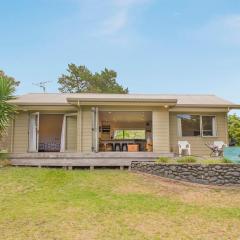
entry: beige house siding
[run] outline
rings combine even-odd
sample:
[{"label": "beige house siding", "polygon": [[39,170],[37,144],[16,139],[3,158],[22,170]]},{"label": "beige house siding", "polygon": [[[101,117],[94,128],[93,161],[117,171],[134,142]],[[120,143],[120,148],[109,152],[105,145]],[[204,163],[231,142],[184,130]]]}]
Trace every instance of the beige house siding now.
[{"label": "beige house siding", "polygon": [[14,121],[14,125],[13,142],[13,152],[18,153],[23,153],[28,151],[28,124],[29,116],[27,112],[20,112],[20,113],[16,115],[16,117]]},{"label": "beige house siding", "polygon": [[82,145],[82,152],[91,152],[92,150],[92,115],[91,108],[89,107],[85,107],[87,108],[83,108],[81,112],[82,114]]},{"label": "beige house siding", "polygon": [[169,137],[169,111],[166,109],[160,109],[158,110],[153,110],[152,117],[152,121],[153,141],[153,152],[169,152],[170,148]]},{"label": "beige house siding", "polygon": [[77,151],[77,116],[67,116],[66,119],[66,151],[68,152],[72,152]]},{"label": "beige house siding", "polygon": [[216,116],[217,137],[180,137],[178,133],[178,129],[177,116],[180,113],[171,112],[170,115],[170,150],[175,153],[178,153],[178,141],[184,140],[188,141],[191,145],[191,150],[193,155],[198,155],[202,156],[211,154],[210,153],[210,151],[205,145],[206,142],[221,141],[225,141],[223,142],[228,143],[227,121],[227,113],[196,113],[192,113],[190,114],[208,115],[212,115]]},{"label": "beige house siding", "polygon": [[[152,111],[153,148],[153,152],[173,152],[177,153],[178,151],[177,141],[182,140],[186,140],[190,142],[193,155],[209,155],[209,150],[205,145],[206,142],[211,142],[215,140],[221,140],[228,143],[227,122],[227,113],[225,112],[220,113],[216,112],[210,114],[216,116],[217,124],[217,137],[178,137],[177,116],[178,112],[169,112],[168,109],[162,108],[150,108],[146,107],[142,108],[133,108],[119,107],[113,108],[110,109],[123,110],[145,110]],[[71,124],[72,128],[67,130],[70,134],[72,139],[66,139],[67,143],[71,143],[71,147],[67,147],[78,151],[87,152],[92,152],[92,118],[91,107],[81,107],[78,113],[78,118]],[[7,140],[8,150],[11,150],[11,146],[13,146],[13,152],[18,153],[23,153],[28,151],[28,124],[29,112],[20,112],[16,117],[13,128],[10,127]],[[194,114],[209,115],[209,112],[204,112],[200,113],[196,113]],[[11,144],[11,136],[13,136],[13,140]],[[186,113],[185,111],[180,113]]]}]

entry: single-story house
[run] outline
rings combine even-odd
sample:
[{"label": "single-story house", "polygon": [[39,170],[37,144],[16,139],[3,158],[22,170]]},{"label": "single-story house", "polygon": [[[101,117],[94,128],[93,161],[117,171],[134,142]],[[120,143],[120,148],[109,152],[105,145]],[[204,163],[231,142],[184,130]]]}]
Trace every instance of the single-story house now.
[{"label": "single-story house", "polygon": [[[209,150],[204,143],[218,140],[228,143],[227,120],[227,114],[232,109],[240,108],[238,105],[213,95],[180,95],[146,94],[92,94],[82,93],[78,94],[68,93],[30,93],[16,98],[10,102],[18,106],[18,113],[9,128],[7,141],[8,149],[15,165],[42,165],[48,161],[49,165],[93,165],[97,162],[90,161],[99,161],[100,165],[118,165],[122,161],[122,165],[135,158],[141,159],[154,158],[158,156],[171,156],[178,153],[178,140],[187,140],[191,146],[191,154],[196,155],[209,155]],[[110,163],[110,159],[116,161]]]}]

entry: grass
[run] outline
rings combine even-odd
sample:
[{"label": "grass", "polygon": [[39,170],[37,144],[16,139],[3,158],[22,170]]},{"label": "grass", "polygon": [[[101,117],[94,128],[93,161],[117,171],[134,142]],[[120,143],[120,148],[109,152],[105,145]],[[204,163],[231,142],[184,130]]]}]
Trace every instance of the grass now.
[{"label": "grass", "polygon": [[232,163],[232,161],[225,157],[223,159],[224,164],[225,163]]},{"label": "grass", "polygon": [[15,168],[8,167],[0,169],[0,226],[1,240],[35,240],[39,239],[48,240],[115,239],[209,239],[239,239],[240,235],[239,229],[240,223],[240,189],[209,188],[176,183],[168,180],[164,181],[156,177],[115,170],[97,170],[93,171],[83,170],[66,171],[59,169]]},{"label": "grass", "polygon": [[172,160],[170,158],[166,157],[160,157],[155,161],[158,163],[168,163]]},{"label": "grass", "polygon": [[194,163],[207,165],[208,164],[228,164],[233,162],[225,158],[215,158],[210,159],[206,158],[199,158],[192,156],[185,156],[183,157],[178,158],[160,157],[155,160],[155,162],[160,164],[164,163],[175,164],[190,164]]},{"label": "grass", "polygon": [[198,160],[194,157],[190,156],[184,156],[186,157],[182,157],[178,159],[177,160],[178,163],[196,163],[197,161]]}]

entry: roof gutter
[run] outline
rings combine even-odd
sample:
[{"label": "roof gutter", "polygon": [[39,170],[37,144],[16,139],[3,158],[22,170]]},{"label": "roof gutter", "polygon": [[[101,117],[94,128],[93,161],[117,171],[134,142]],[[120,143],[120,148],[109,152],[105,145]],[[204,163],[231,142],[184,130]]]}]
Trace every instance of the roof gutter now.
[{"label": "roof gutter", "polygon": [[143,99],[145,98],[137,99],[121,98],[107,99],[91,98],[85,99],[87,98],[67,98],[67,102],[73,104],[81,104],[81,102],[87,103],[87,102],[91,103],[95,102],[104,103],[112,103],[117,102],[122,103],[120,102],[133,103],[159,103],[168,104],[172,106],[175,106],[177,103],[177,99]]},{"label": "roof gutter", "polygon": [[229,110],[236,109],[240,109],[240,105],[236,104],[229,105],[215,104],[204,104],[200,105],[199,103],[199,105],[191,104],[179,104],[175,107],[187,107],[185,108],[189,107],[204,108],[228,108]]},{"label": "roof gutter", "polygon": [[235,109],[240,109],[240,105],[233,105],[229,107],[230,110]]},{"label": "roof gutter", "polygon": [[46,103],[41,102],[37,103],[27,102],[18,102],[8,101],[8,103],[13,105],[20,106],[69,106],[69,103],[50,103],[50,102],[48,103],[44,102]]}]

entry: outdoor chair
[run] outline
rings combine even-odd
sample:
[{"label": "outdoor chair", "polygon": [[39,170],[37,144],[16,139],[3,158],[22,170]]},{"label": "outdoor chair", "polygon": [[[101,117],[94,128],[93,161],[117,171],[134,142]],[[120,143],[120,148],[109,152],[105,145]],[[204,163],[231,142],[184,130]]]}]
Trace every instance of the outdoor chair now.
[{"label": "outdoor chair", "polygon": [[187,152],[188,155],[191,155],[191,146],[189,142],[187,141],[178,141],[179,154],[181,157],[183,152]]},{"label": "outdoor chair", "polygon": [[223,154],[223,150],[225,146],[228,146],[222,141],[215,141],[212,143],[205,143],[205,144],[211,151],[210,155],[211,157],[216,156],[214,157],[222,156]]}]

